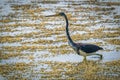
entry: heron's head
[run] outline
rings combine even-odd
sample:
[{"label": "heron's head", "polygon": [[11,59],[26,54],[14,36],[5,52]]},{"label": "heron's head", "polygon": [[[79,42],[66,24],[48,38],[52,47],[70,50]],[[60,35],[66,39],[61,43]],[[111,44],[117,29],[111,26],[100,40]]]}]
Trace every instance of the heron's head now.
[{"label": "heron's head", "polygon": [[59,14],[60,16],[64,16],[66,14],[64,12],[60,12]]},{"label": "heron's head", "polygon": [[62,12],[52,15],[45,16],[48,17],[59,16],[64,16],[66,14],[63,12]]}]

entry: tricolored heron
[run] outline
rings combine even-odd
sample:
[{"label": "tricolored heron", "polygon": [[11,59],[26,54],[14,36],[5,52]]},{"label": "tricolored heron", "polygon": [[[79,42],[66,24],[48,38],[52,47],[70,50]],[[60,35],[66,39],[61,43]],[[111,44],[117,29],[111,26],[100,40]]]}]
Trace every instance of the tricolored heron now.
[{"label": "tricolored heron", "polygon": [[[93,53],[99,50],[102,50],[103,48],[93,44],[83,43],[77,43],[73,42],[73,41],[70,36],[69,33],[68,25],[69,25],[67,17],[65,13],[63,12],[53,15],[49,15],[45,17],[59,16],[63,16],[65,18],[66,24],[66,34],[68,41],[68,43],[78,55],[84,56],[84,60],[86,60],[86,56],[95,55],[101,56],[100,57],[100,59],[102,59],[102,55],[100,54],[95,54]],[[81,51],[81,52],[80,53],[80,51]]]}]

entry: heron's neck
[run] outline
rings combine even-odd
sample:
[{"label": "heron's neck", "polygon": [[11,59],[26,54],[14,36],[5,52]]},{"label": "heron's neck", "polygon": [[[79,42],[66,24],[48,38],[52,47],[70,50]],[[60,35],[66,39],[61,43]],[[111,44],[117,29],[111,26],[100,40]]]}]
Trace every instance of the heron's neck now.
[{"label": "heron's neck", "polygon": [[70,36],[68,26],[69,25],[68,20],[66,15],[64,15],[64,17],[66,21],[66,32],[67,38],[70,43],[74,43],[73,42]]}]

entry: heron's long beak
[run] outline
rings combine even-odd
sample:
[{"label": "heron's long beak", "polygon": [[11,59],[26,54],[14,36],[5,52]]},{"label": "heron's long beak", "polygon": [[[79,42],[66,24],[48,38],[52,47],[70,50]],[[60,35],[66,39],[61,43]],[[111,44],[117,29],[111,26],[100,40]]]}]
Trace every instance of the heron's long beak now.
[{"label": "heron's long beak", "polygon": [[50,15],[44,17],[50,17],[59,16],[59,14],[53,14],[55,15]]}]

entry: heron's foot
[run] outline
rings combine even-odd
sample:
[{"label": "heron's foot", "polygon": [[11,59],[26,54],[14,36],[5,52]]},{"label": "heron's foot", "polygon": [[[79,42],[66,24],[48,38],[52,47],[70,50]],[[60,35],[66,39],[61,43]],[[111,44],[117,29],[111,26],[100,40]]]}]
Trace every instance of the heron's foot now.
[{"label": "heron's foot", "polygon": [[103,55],[99,54],[94,54],[97,55],[98,55],[101,61],[103,59]]},{"label": "heron's foot", "polygon": [[91,58],[102,58],[102,55],[97,55],[99,56],[94,56]]},{"label": "heron's foot", "polygon": [[103,55],[100,54],[99,57],[100,55],[100,60],[104,59],[103,58]]}]

